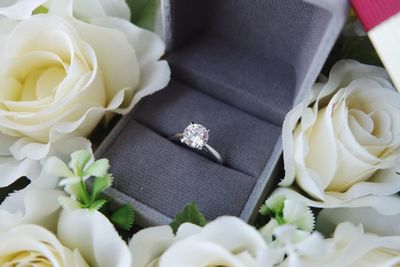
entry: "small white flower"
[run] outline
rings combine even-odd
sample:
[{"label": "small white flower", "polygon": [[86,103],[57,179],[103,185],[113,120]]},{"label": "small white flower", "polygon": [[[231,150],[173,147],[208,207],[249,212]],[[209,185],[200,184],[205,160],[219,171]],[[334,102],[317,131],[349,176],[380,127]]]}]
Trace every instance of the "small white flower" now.
[{"label": "small white flower", "polygon": [[332,69],[327,83],[315,85],[309,100],[297,106],[287,115],[283,127],[283,141],[285,172],[285,176],[280,185],[289,186],[295,182],[307,195],[303,195],[290,189],[278,188],[277,193],[286,195],[304,202],[309,206],[322,207],[347,207],[371,206],[386,214],[392,214],[400,212],[400,199],[396,194],[400,189],[400,180],[396,172],[400,162],[400,95],[394,89],[384,69],[359,63],[351,60],[337,62]]},{"label": "small white flower", "polygon": [[269,243],[273,243],[274,238],[273,235],[274,230],[281,225],[292,225],[300,231],[303,231],[311,233],[314,228],[315,219],[313,214],[310,208],[306,206],[303,202],[299,201],[294,201],[288,198],[284,195],[274,195],[267,199],[264,205],[260,208],[260,213],[264,215],[268,215],[272,218],[265,226],[260,229],[260,231]]},{"label": "small white flower", "polygon": [[324,250],[323,238],[316,232],[312,233],[315,219],[311,210],[302,202],[292,200],[283,195],[274,195],[267,200],[260,210],[262,214],[271,216],[271,220],[259,230],[270,247],[272,247],[277,255],[280,255],[280,259],[277,263],[281,262],[286,258],[288,258],[289,266],[298,266],[298,258],[300,255],[307,254],[306,255],[315,253],[321,255],[326,252]]},{"label": "small white flower", "polygon": [[281,254],[281,262],[283,262],[283,266],[296,267],[303,266],[300,259],[302,257],[323,258],[327,257],[327,253],[329,252],[329,247],[325,244],[322,236],[317,232],[310,233],[310,232],[298,230],[294,225],[284,225],[275,228],[273,234],[275,239],[274,244],[275,250]]},{"label": "small white flower", "polygon": [[[37,168],[42,170],[38,178],[30,183],[28,186],[21,190],[15,192],[8,196],[0,205],[0,232],[19,224],[38,224],[52,231],[56,229],[60,208],[59,198],[65,196],[65,192],[58,189],[58,176],[50,175],[42,165],[37,161]],[[91,153],[91,144],[85,138],[74,138],[71,140],[65,140],[55,147],[59,149],[50,151],[51,156],[55,155],[66,161],[75,150],[84,148]],[[46,165],[46,161],[41,162]],[[59,167],[59,165],[53,167]]]},{"label": "small white flower", "polygon": [[289,199],[284,195],[273,195],[266,200],[264,205],[261,207],[260,212],[265,215],[269,214],[277,223],[281,225],[286,224],[291,224],[304,231],[311,232],[314,230],[314,224],[315,220],[314,215],[309,207],[300,201],[296,201]]}]

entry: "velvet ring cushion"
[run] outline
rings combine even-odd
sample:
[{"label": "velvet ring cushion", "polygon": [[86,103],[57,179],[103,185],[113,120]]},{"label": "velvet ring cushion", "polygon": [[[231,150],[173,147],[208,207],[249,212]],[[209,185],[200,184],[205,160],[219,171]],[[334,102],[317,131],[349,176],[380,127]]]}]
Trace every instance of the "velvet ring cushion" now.
[{"label": "velvet ring cushion", "polygon": [[[215,218],[222,214],[239,215],[246,203],[248,197],[265,165],[273,146],[280,135],[280,128],[257,118],[179,82],[173,80],[166,89],[144,99],[137,107],[123,129],[104,154],[112,161],[111,172],[116,176],[114,188],[163,213],[168,216],[173,216],[188,202],[195,201],[208,218]],[[226,163],[224,167],[198,152],[170,141],[168,137],[179,129],[184,128],[191,119],[207,126],[213,134],[207,142],[219,152]]]},{"label": "velvet ring cushion", "polygon": [[114,140],[106,154],[112,163],[111,171],[116,178],[113,187],[126,195],[134,196],[136,200],[172,218],[183,206],[192,201],[196,201],[204,213],[209,218],[214,218],[222,214],[240,214],[255,183],[255,178],[219,164],[170,141],[139,122],[131,120]]}]

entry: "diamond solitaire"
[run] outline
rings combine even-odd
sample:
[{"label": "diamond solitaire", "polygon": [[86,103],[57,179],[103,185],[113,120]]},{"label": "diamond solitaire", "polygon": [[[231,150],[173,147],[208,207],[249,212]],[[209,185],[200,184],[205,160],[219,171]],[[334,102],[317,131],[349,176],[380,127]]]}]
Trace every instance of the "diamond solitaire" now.
[{"label": "diamond solitaire", "polygon": [[185,128],[183,132],[183,136],[181,140],[182,143],[184,143],[190,147],[193,148],[197,149],[202,150],[205,145],[206,145],[209,138],[209,130],[202,125],[191,122],[190,125]]},{"label": "diamond solitaire", "polygon": [[208,153],[211,158],[220,164],[225,164],[219,153],[213,148],[207,144],[209,137],[209,130],[201,124],[190,122],[190,125],[185,128],[183,132],[178,132],[175,134],[168,137],[169,140],[174,141],[179,141],[184,144],[191,148],[202,150]]}]

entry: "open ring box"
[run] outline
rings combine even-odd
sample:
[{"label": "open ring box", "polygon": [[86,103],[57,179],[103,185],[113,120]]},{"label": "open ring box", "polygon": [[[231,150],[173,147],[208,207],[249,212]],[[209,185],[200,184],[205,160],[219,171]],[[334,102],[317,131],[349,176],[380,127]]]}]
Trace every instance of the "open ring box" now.
[{"label": "open ring box", "polygon": [[[171,0],[162,3],[167,35],[168,59],[172,72],[172,78],[167,88],[142,100],[129,115],[121,119],[96,152],[96,158],[107,157],[111,163],[111,172],[115,177],[114,186],[106,193],[117,200],[134,204],[137,212],[137,223],[142,226],[166,224],[189,202],[195,201],[203,213],[210,220],[222,215],[238,216],[247,221],[253,220],[262,202],[282,176],[280,160],[282,152],[281,131],[286,113],[297,103],[303,99],[315,81],[348,15],[347,0]],[[169,141],[168,136],[182,131],[192,121],[202,124],[210,130],[209,144],[217,150],[226,162],[221,166],[206,155],[178,143]]]}]

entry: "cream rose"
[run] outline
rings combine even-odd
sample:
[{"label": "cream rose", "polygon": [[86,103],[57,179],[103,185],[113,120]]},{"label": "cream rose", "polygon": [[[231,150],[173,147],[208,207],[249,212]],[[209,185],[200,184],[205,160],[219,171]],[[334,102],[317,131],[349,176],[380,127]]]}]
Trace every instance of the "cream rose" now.
[{"label": "cream rose", "polygon": [[85,23],[72,17],[73,2],[66,0],[52,1],[48,14],[32,16],[25,20],[18,22],[5,18],[0,21],[0,59],[2,63],[0,69],[0,81],[2,85],[0,96],[0,186],[6,186],[22,175],[32,178],[39,172],[37,161],[45,158],[56,143],[68,138],[87,136],[107,113],[113,112],[123,114],[129,111],[143,97],[163,88],[169,80],[169,67],[165,61],[158,61],[164,50],[163,42],[153,33],[140,29],[127,21],[114,17],[91,18]]},{"label": "cream rose", "polygon": [[0,266],[11,266],[36,265],[45,267],[56,266],[89,266],[82,257],[78,250],[73,251],[63,246],[54,234],[42,227],[34,225],[20,225],[4,233],[0,233]]},{"label": "cream rose", "polygon": [[127,245],[120,237],[106,217],[97,211],[81,210],[68,211],[63,210],[58,220],[58,228],[57,232],[53,232],[41,226],[33,224],[24,224],[16,225],[9,229],[0,233],[0,266],[20,266],[31,265],[69,267],[75,266],[126,267],[131,267],[131,255]]},{"label": "cream rose", "polygon": [[17,225],[6,231],[0,232],[0,266],[49,266],[69,267],[74,266],[127,267],[131,267],[131,256],[128,248],[124,241],[120,238],[110,222],[100,213],[96,211],[81,210],[69,211],[64,210],[61,214],[58,223],[58,229],[56,233],[50,231],[44,227],[32,224],[27,224]]},{"label": "cream rose", "polygon": [[270,254],[266,244],[262,237],[256,230],[239,219],[234,217],[222,217],[208,224],[204,228],[188,223],[182,225],[175,236],[172,231],[171,227],[167,226],[148,228],[141,231],[134,235],[129,245],[132,253],[133,263],[133,267],[157,266],[161,267],[184,266],[233,266],[237,267],[264,266],[272,266],[272,263],[277,261]]},{"label": "cream rose", "polygon": [[283,141],[285,172],[285,178],[279,184],[286,187],[295,183],[309,195],[302,196],[293,191],[285,189],[278,189],[278,193],[284,194],[301,198],[308,206],[328,207],[353,206],[373,206],[385,213],[400,213],[400,205],[398,196],[390,196],[400,191],[400,178],[396,173],[396,169],[400,162],[400,95],[394,90],[384,69],[377,67],[365,65],[349,60],[345,60],[337,63],[332,69],[327,83],[314,85],[310,99],[294,108],[286,117],[283,127]]},{"label": "cream rose", "polygon": [[[73,0],[73,7],[74,15],[83,19],[107,16],[117,17],[130,21],[130,10],[125,0]],[[40,7],[51,10],[60,4],[56,3],[65,0],[9,0],[7,1],[2,1],[5,3],[0,3],[0,15],[1,15],[17,20],[30,18],[35,11],[40,9]]]},{"label": "cream rose", "polygon": [[[400,265],[400,236],[378,236],[374,234],[365,233],[362,225],[356,226],[348,222],[344,222],[337,227],[332,238],[324,240],[326,244],[329,248],[326,255],[322,256],[307,257],[303,255],[298,258],[298,266],[311,267],[315,266],[328,267],[355,267],[359,266],[368,267],[378,266],[383,267],[390,267]],[[282,266],[291,266],[289,262],[285,262]]]}]

